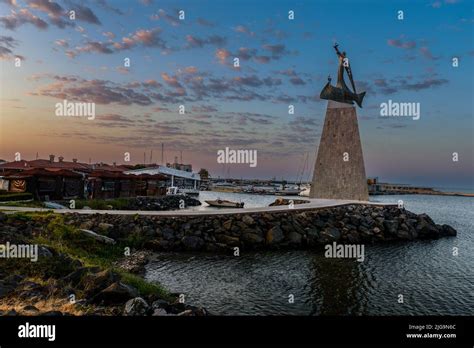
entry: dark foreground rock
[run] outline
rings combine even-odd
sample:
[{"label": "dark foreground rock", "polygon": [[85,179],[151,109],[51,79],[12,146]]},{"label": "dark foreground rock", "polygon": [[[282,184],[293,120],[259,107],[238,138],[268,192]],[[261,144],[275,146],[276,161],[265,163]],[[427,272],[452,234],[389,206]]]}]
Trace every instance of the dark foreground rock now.
[{"label": "dark foreground rock", "polygon": [[167,315],[191,315],[195,316],[210,315],[205,309],[183,304],[178,302],[178,295],[169,295],[168,299],[158,298],[154,295],[141,294],[137,288],[122,282],[121,275],[111,270],[101,270],[94,267],[82,267],[61,278],[53,276],[40,280],[36,277],[32,279],[26,276],[13,275],[7,276],[0,271],[0,316],[53,316],[76,315],[113,315],[136,316]]},{"label": "dark foreground rock", "polygon": [[91,303],[97,304],[108,305],[118,304],[126,302],[130,299],[138,296],[138,293],[136,289],[128,285],[124,284],[120,282],[116,282],[101,291],[91,299]]},{"label": "dark foreground rock", "polygon": [[148,304],[144,299],[140,297],[136,297],[126,302],[124,310],[124,315],[127,316],[144,316],[148,314],[150,312],[151,308]]}]

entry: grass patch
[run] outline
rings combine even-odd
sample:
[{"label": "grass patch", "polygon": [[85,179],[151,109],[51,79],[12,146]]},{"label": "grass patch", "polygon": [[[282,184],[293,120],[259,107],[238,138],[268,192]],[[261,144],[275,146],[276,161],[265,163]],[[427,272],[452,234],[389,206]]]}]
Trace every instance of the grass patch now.
[{"label": "grass patch", "polygon": [[52,247],[59,252],[66,254],[73,258],[77,259],[87,266],[97,266],[106,268],[111,266],[112,262],[123,256],[123,248],[119,245],[110,245],[102,243],[84,235],[74,227],[64,224],[64,218],[62,215],[54,214],[54,218],[50,220],[44,233],[34,238],[34,243],[47,245]]},{"label": "grass patch", "polygon": [[151,283],[136,275],[120,270],[114,270],[122,276],[122,282],[128,285],[135,287],[139,291],[140,295],[144,296],[155,295],[165,300],[170,301],[173,299],[169,292],[165,289],[159,284],[155,283]]},{"label": "grass patch", "polygon": [[42,202],[36,201],[30,200],[32,201],[19,201],[5,202],[0,202],[0,205],[5,206],[24,207],[43,208],[44,208],[44,206]]},{"label": "grass patch", "polygon": [[31,200],[33,199],[33,195],[30,193],[12,193],[8,192],[10,193],[2,194],[0,196],[0,202],[15,201],[27,200]]},{"label": "grass patch", "polygon": [[[120,275],[122,283],[135,287],[142,296],[155,295],[166,300],[172,300],[168,291],[158,284],[148,282],[139,276],[135,275],[114,267],[113,263],[123,257],[125,246],[132,247],[140,243],[137,236],[132,236],[125,242],[113,245],[105,244],[86,236],[74,227],[64,223],[64,215],[49,212],[18,212],[8,216],[9,219],[24,221],[36,221],[46,226],[41,233],[33,236],[29,242],[50,247],[60,254],[66,255],[73,259],[81,261],[84,266],[91,267],[99,267],[103,269],[111,269]],[[24,259],[9,259],[1,266],[10,273],[45,279],[63,277],[75,270],[75,266],[64,260],[64,256],[41,257],[34,263]]]},{"label": "grass patch", "polygon": [[43,211],[41,212],[16,212],[9,214],[8,213],[7,219],[8,217],[8,222],[12,222],[16,220],[25,221],[30,221],[34,220],[43,219],[54,214],[52,211]]}]

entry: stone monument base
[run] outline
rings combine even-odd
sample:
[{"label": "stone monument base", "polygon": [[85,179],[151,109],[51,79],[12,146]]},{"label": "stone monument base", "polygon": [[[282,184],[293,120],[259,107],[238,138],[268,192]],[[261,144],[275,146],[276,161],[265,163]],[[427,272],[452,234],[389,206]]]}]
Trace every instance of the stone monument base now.
[{"label": "stone monument base", "polygon": [[321,137],[315,166],[310,194],[310,198],[355,200],[364,201],[368,201],[368,189],[358,125],[356,110],[353,105],[329,101],[326,113],[323,131]]}]

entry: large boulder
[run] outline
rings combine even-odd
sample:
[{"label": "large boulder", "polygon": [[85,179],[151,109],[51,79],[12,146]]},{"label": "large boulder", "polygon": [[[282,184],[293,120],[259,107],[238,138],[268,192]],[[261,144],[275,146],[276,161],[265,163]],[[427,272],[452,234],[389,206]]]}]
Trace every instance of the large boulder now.
[{"label": "large boulder", "polygon": [[73,286],[75,286],[81,282],[86,275],[90,272],[90,268],[86,267],[80,267],[67,275],[60,280],[64,281],[66,283],[70,284]]},{"label": "large boulder", "polygon": [[230,220],[225,221],[222,225],[223,228],[228,231],[231,229],[232,225],[232,220],[228,219]]},{"label": "large boulder", "polygon": [[181,241],[183,244],[186,250],[198,250],[202,249],[205,243],[203,239],[199,237],[195,236],[184,236]]},{"label": "large boulder", "polygon": [[281,242],[284,238],[284,235],[282,230],[279,226],[275,226],[268,230],[266,236],[266,240],[267,244],[273,244]]},{"label": "large boulder", "polygon": [[160,309],[165,309],[169,304],[168,302],[162,299],[156,299],[152,304],[152,308],[153,310]]},{"label": "large boulder", "polygon": [[100,231],[107,234],[110,230],[114,228],[114,225],[108,223],[104,223],[102,222],[98,224],[98,227]]},{"label": "large boulder", "polygon": [[150,306],[148,304],[144,299],[140,297],[136,297],[127,301],[125,305],[123,314],[126,316],[144,316],[148,314],[150,310]]},{"label": "large boulder", "polygon": [[250,226],[255,224],[255,220],[249,215],[243,215],[242,220],[243,224],[244,222],[245,224]]},{"label": "large boulder", "polygon": [[171,304],[170,304],[165,308],[168,314],[169,313],[174,314],[178,314],[186,310],[186,308],[185,304],[179,302],[175,302]]},{"label": "large boulder", "polygon": [[262,237],[255,233],[244,233],[241,237],[244,243],[251,245],[259,244],[263,242],[264,240]]},{"label": "large boulder", "polygon": [[417,220],[416,230],[418,234],[421,239],[436,239],[440,237],[440,231],[437,226],[433,223],[431,219],[424,214],[422,214],[418,216],[418,222]]},{"label": "large boulder", "polygon": [[312,246],[318,244],[317,242],[319,238],[319,233],[317,229],[315,228],[307,228],[306,235],[307,233],[308,243]]},{"label": "large boulder", "polygon": [[322,243],[326,243],[336,241],[340,239],[341,235],[341,233],[339,229],[334,227],[329,227],[324,229],[324,230],[320,232],[319,242]]},{"label": "large boulder", "polygon": [[172,314],[168,314],[165,309],[161,308],[156,308],[158,309],[154,309],[152,316],[169,316]]},{"label": "large boulder", "polygon": [[166,227],[160,232],[162,233],[162,237],[166,240],[171,240],[175,238],[175,234],[173,230],[171,228],[167,227]]},{"label": "large boulder", "polygon": [[400,239],[412,240],[412,236],[409,231],[404,230],[400,229],[397,233],[397,237]]},{"label": "large boulder", "polygon": [[238,237],[234,237],[222,234],[216,236],[217,241],[231,247],[240,245],[240,241]]},{"label": "large boulder", "polygon": [[97,304],[111,305],[116,304],[121,304],[127,301],[132,298],[138,297],[138,292],[135,288],[120,282],[115,282],[105,289],[100,292],[91,299],[91,302]]},{"label": "large boulder", "polygon": [[452,227],[448,225],[445,224],[441,226],[441,235],[444,236],[455,236],[457,235],[457,231]]},{"label": "large boulder", "polygon": [[80,278],[80,282],[78,286],[81,289],[83,289],[87,298],[92,297],[99,293],[101,290],[105,289],[111,285],[119,280],[119,276],[114,272],[110,270],[104,270],[100,272],[83,275],[83,270],[77,269],[78,274],[70,274],[66,277],[74,281],[78,277]]},{"label": "large boulder", "polygon": [[385,229],[386,232],[391,235],[396,235],[398,230],[399,224],[397,220],[385,220],[383,223],[383,225]]},{"label": "large boulder", "polygon": [[302,235],[294,231],[288,234],[287,238],[290,243],[291,244],[296,245],[300,245],[302,240]]}]

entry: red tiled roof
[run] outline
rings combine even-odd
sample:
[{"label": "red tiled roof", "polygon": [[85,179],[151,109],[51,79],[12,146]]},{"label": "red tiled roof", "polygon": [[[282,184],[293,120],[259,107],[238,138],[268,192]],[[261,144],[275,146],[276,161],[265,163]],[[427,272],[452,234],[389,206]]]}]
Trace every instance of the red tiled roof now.
[{"label": "red tiled roof", "polygon": [[90,171],[90,165],[85,163],[64,161],[58,162],[50,162],[49,160],[41,159],[37,159],[35,160],[27,161],[23,160],[4,163],[5,164],[0,164],[0,169],[14,169],[21,170],[31,168],[45,168],[43,169],[49,168],[70,169],[86,171]]},{"label": "red tiled roof", "polygon": [[90,170],[90,165],[85,163],[77,162],[64,161],[52,162],[48,160],[42,159],[36,159],[38,160],[33,160],[28,162],[28,163],[31,167],[40,168],[62,168],[67,169],[86,170],[86,171]]},{"label": "red tiled roof", "polygon": [[4,176],[6,179],[25,178],[36,176],[47,176],[54,177],[58,176],[76,178],[82,178],[82,175],[69,170],[61,169],[55,170],[51,170],[40,168],[31,168],[33,169],[28,169],[18,173],[13,173]]},{"label": "red tiled roof", "polygon": [[28,162],[29,161],[21,160],[19,161],[8,162],[1,164],[0,165],[0,169],[20,169],[31,168]]},{"label": "red tiled roof", "polygon": [[[61,161],[51,162],[50,160],[42,159],[35,159],[37,160],[25,161],[25,160],[9,162],[0,164],[0,172],[7,170],[11,170],[22,171],[34,168],[52,170],[50,171],[65,169],[78,171],[86,173],[96,173],[92,176],[100,177],[99,172],[118,173],[118,174],[135,167],[128,165],[111,165],[103,163],[91,165],[89,164],[79,162]],[[102,177],[112,177],[108,174],[103,174]],[[156,179],[162,180],[165,177],[157,177]],[[130,178],[127,175],[126,178]]]}]

